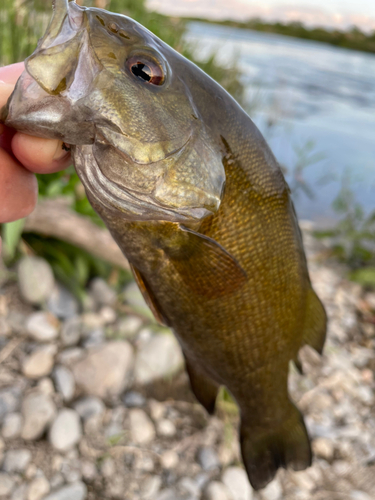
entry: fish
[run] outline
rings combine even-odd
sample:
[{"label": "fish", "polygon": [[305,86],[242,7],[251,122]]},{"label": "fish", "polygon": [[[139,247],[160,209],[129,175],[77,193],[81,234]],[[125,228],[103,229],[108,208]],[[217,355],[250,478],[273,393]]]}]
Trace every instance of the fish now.
[{"label": "fish", "polygon": [[193,393],[209,414],[213,414],[219,389],[224,385],[238,404],[240,417],[239,436],[243,461],[251,484],[256,491],[271,482],[280,467],[302,470],[310,466],[312,459],[310,441],[302,415],[288,395],[288,373],[291,360],[300,368],[299,349],[307,344],[322,354],[326,332],[326,312],[311,284],[301,235],[289,188],[277,161],[260,132],[242,108],[223,88],[200,69],[131,18],[96,8],[86,8],[67,0],[54,0],[51,24],[34,52],[25,62],[25,69],[0,117],[4,124],[31,135],[58,139],[70,146],[74,164],[92,206],[103,220],[129,262],[138,286],[158,321],[172,329],[181,346]]}]

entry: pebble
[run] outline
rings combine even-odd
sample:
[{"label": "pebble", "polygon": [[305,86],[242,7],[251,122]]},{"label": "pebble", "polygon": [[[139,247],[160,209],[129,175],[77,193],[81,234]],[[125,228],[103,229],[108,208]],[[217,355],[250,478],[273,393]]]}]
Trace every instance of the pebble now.
[{"label": "pebble", "polygon": [[5,416],[3,423],[2,430],[2,436],[6,439],[14,439],[20,436],[22,427],[22,417],[20,413],[10,413]]},{"label": "pebble", "polygon": [[52,269],[48,262],[41,258],[37,257],[23,257],[18,266],[18,282],[20,291],[23,298],[28,303],[36,305],[41,304],[46,301],[52,292],[54,285],[54,278]]},{"label": "pebble", "polygon": [[160,459],[161,464],[164,469],[171,469],[175,468],[178,464],[179,463],[179,459],[178,455],[175,451],[171,450],[167,450],[167,451],[163,453]]},{"label": "pebble", "polygon": [[155,499],[156,500],[179,500],[181,499],[177,497],[176,493],[173,489],[167,488],[169,489],[165,489],[160,492]]},{"label": "pebble", "polygon": [[131,433],[131,440],[138,444],[147,444],[151,442],[155,437],[155,429],[153,423],[144,411],[140,409],[131,409],[129,412],[130,427]]},{"label": "pebble", "polygon": [[351,492],[350,497],[351,500],[372,500],[373,497],[362,491],[356,490],[355,490]]},{"label": "pebble", "polygon": [[141,328],[143,324],[142,319],[136,316],[130,315],[126,317],[119,320],[116,326],[116,334],[121,337],[127,339],[134,339],[137,334]]},{"label": "pebble", "polygon": [[27,496],[27,484],[23,483],[22,482],[13,492],[11,498],[11,500],[26,500]]},{"label": "pebble", "polygon": [[283,498],[283,492],[282,487],[280,482],[276,477],[272,482],[268,484],[265,488],[261,490],[261,496],[262,500],[282,500]]},{"label": "pebble", "polygon": [[133,364],[133,350],[130,344],[125,341],[114,341],[109,342],[102,346],[96,347],[91,349],[85,358],[80,361],[74,366],[73,371],[76,382],[87,394],[103,398],[120,394],[126,387],[129,383],[129,377]]},{"label": "pebble", "polygon": [[186,493],[190,495],[193,499],[200,497],[201,489],[199,485],[192,478],[188,477],[183,477],[178,483],[178,487],[181,492],[186,494]]},{"label": "pebble", "polygon": [[55,406],[50,396],[40,392],[33,392],[26,396],[22,404],[22,408],[23,424],[21,433],[21,437],[26,440],[34,440],[40,438],[48,426],[54,419],[56,412]]},{"label": "pebble", "polygon": [[312,444],[312,448],[314,453],[316,457],[321,458],[329,462],[332,461],[334,454],[334,445],[332,439],[322,437],[314,440]]},{"label": "pebble", "polygon": [[39,476],[41,477],[36,477],[30,484],[28,488],[27,496],[27,500],[41,500],[44,496],[48,494],[50,490],[50,485],[48,481],[44,476]]},{"label": "pebble", "polygon": [[8,474],[3,472],[0,472],[0,497],[5,497],[11,494],[12,490],[14,489],[15,483],[14,479]]},{"label": "pebble", "polygon": [[30,450],[26,449],[11,449],[13,450],[8,450],[5,454],[4,462],[2,467],[5,472],[12,473],[20,473],[24,472],[30,462],[32,456]]},{"label": "pebble", "polygon": [[81,399],[75,403],[74,407],[77,412],[83,420],[87,420],[93,416],[101,414],[105,411],[105,406],[103,402],[99,398],[93,397],[86,397]]},{"label": "pebble", "polygon": [[35,340],[41,342],[49,342],[57,338],[59,333],[59,322],[55,316],[50,313],[40,311],[31,314],[28,318],[25,325],[27,333]]},{"label": "pebble", "polygon": [[129,391],[124,395],[123,399],[123,403],[124,403],[126,407],[131,408],[138,407],[142,407],[146,404],[146,400],[144,396],[141,394],[137,392],[133,391]]},{"label": "pebble", "polygon": [[81,465],[81,470],[83,479],[88,482],[94,481],[98,474],[98,471],[94,463],[91,462],[86,460],[82,460]]},{"label": "pebble", "polygon": [[135,282],[132,282],[128,285],[127,285],[123,292],[123,297],[127,303],[135,308],[140,310],[145,309],[149,310],[149,309],[143,297],[143,296]]},{"label": "pebble", "polygon": [[152,500],[156,497],[155,496],[159,491],[162,484],[162,481],[161,477],[157,476],[150,476],[145,482],[142,488],[142,499],[147,500]]},{"label": "pebble", "polygon": [[209,484],[206,488],[203,495],[203,500],[231,500],[230,494],[229,493],[227,489],[223,483],[216,481],[214,481]]},{"label": "pebble", "polygon": [[49,441],[56,450],[61,451],[67,451],[76,445],[80,440],[82,436],[82,430],[80,418],[77,412],[71,409],[63,408],[58,414],[50,429],[49,436]]},{"label": "pebble", "polygon": [[8,413],[17,411],[19,408],[21,397],[21,390],[17,387],[13,387],[11,388],[7,388],[0,391],[0,422],[2,422],[6,414]]},{"label": "pebble", "polygon": [[97,303],[102,305],[106,305],[110,306],[113,305],[116,300],[116,292],[101,278],[96,278],[91,281],[89,289],[92,296]]},{"label": "pebble", "polygon": [[160,436],[167,437],[173,437],[176,433],[176,426],[171,420],[163,419],[157,423],[157,431]]},{"label": "pebble", "polygon": [[54,356],[56,352],[56,348],[52,345],[36,348],[29,356],[24,359],[22,366],[22,370],[24,375],[29,378],[34,379],[40,378],[50,374],[53,368],[54,360]]},{"label": "pebble", "polygon": [[105,341],[105,333],[104,329],[100,327],[95,329],[89,333],[86,337],[83,343],[83,346],[87,349],[91,347],[97,346],[101,344]]},{"label": "pebble", "polygon": [[159,334],[154,336],[142,345],[137,353],[135,365],[135,379],[137,383],[146,384],[160,378],[164,378],[172,375],[182,368],[183,364],[183,358],[180,346],[175,338],[172,334]]},{"label": "pebble", "polygon": [[69,290],[62,286],[63,285],[57,284],[53,289],[49,297],[47,304],[49,310],[60,319],[67,319],[77,315],[79,308],[78,303],[76,299]]},{"label": "pebble", "polygon": [[77,482],[70,485],[61,488],[51,493],[42,500],[82,500],[86,499],[87,495],[87,489],[86,485],[82,482]]},{"label": "pebble", "polygon": [[229,492],[232,496],[234,500],[253,500],[253,492],[250,486],[246,472],[242,468],[236,467],[229,467],[223,474],[222,481],[227,488]]},{"label": "pebble", "polygon": [[74,346],[78,344],[82,335],[83,327],[81,318],[78,316],[73,316],[65,321],[62,326],[60,335],[62,343],[65,347],[69,347]]},{"label": "pebble", "polygon": [[115,322],[117,318],[116,311],[112,308],[108,306],[102,307],[99,313],[105,325],[108,325]]},{"label": "pebble", "polygon": [[216,452],[212,447],[205,446],[198,449],[197,459],[203,470],[208,471],[214,470],[220,467],[220,462],[218,456]]},{"label": "pebble", "polygon": [[68,402],[72,400],[75,392],[75,382],[74,377],[71,371],[67,367],[59,365],[54,369],[53,378],[54,378],[57,390],[62,394],[64,401]]}]

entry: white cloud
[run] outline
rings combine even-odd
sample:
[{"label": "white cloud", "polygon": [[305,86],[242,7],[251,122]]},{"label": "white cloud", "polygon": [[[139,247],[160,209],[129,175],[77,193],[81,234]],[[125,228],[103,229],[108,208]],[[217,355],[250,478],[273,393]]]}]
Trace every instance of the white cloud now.
[{"label": "white cloud", "polygon": [[244,3],[240,0],[148,0],[147,4],[150,9],[156,10],[170,15],[181,16],[202,17],[213,19],[233,19],[243,21],[253,17],[260,17],[265,20],[273,21],[277,20],[284,21],[301,21],[310,26],[317,26],[347,28],[355,24],[365,30],[375,30],[375,15],[371,16],[359,14],[352,14],[336,12],[327,12],[324,8],[314,7],[306,7],[287,5],[272,6],[258,3],[254,4]]}]

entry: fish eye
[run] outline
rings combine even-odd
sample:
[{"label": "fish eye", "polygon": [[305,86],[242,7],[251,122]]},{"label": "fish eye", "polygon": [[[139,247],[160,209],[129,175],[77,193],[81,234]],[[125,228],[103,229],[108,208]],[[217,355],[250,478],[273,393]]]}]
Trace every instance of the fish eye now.
[{"label": "fish eye", "polygon": [[156,61],[142,57],[133,56],[127,61],[127,65],[132,74],[137,78],[148,84],[159,86],[163,84],[165,79],[163,70]]}]

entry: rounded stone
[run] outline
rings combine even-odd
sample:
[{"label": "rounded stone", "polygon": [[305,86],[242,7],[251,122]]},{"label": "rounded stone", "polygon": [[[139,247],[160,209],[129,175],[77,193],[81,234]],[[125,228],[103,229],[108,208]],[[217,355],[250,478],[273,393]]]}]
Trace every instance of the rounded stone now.
[{"label": "rounded stone", "polygon": [[26,469],[31,459],[31,454],[30,450],[26,449],[15,449],[11,450],[8,450],[5,455],[3,466],[3,470],[8,473],[23,473]]},{"label": "rounded stone", "polygon": [[20,262],[18,268],[18,278],[19,288],[23,299],[29,303],[36,305],[41,304],[46,301],[52,292],[55,282],[51,266],[44,259],[37,257],[24,257]]},{"label": "rounded stone", "polygon": [[101,278],[96,278],[91,281],[90,286],[90,292],[92,296],[97,303],[102,305],[106,305],[111,306],[116,300],[116,292]]},{"label": "rounded stone", "polygon": [[59,329],[59,322],[55,316],[50,313],[41,311],[33,313],[29,316],[26,322],[25,326],[28,334],[35,340],[41,342],[48,342],[53,340],[58,337]]},{"label": "rounded stone", "polygon": [[71,409],[64,408],[59,412],[50,429],[49,436],[49,441],[56,450],[64,452],[74,447],[80,440],[82,436],[82,430],[80,418],[77,412]]},{"label": "rounded stone", "polygon": [[42,500],[82,500],[86,499],[87,495],[87,489],[86,485],[82,482],[77,482],[63,487],[51,493]]},{"label": "rounded stone", "polygon": [[276,477],[272,482],[267,485],[261,492],[262,498],[262,500],[282,500],[283,498],[283,492],[282,487],[280,482]]},{"label": "rounded stone", "polygon": [[129,377],[133,364],[133,350],[130,344],[124,341],[113,341],[100,346],[91,348],[87,356],[76,364],[73,369],[74,376],[77,383],[87,394],[103,398],[110,396],[118,395],[125,389],[129,382]]},{"label": "rounded stone", "polygon": [[54,362],[54,357],[56,350],[54,346],[45,346],[35,349],[24,361],[22,365],[22,370],[24,375],[29,378],[33,379],[37,379],[45,376],[50,374],[52,370]]},{"label": "rounded stone", "polygon": [[22,404],[22,408],[23,424],[21,433],[21,437],[26,440],[34,440],[41,437],[48,426],[54,419],[56,412],[55,406],[50,396],[40,392],[33,392],[26,396]]},{"label": "rounded stone", "polygon": [[155,429],[153,423],[144,411],[140,409],[130,409],[129,414],[131,437],[132,441],[138,444],[146,444],[151,442],[155,437]]},{"label": "rounded stone", "polygon": [[234,500],[253,500],[253,493],[249,483],[248,478],[246,473],[243,468],[237,467],[229,467],[224,473],[222,477],[222,481],[227,488]]},{"label": "rounded stone", "polygon": [[22,417],[20,413],[10,413],[5,416],[3,423],[2,430],[2,436],[6,439],[14,439],[20,436],[22,426]]},{"label": "rounded stone", "polygon": [[60,285],[56,285],[53,289],[49,297],[47,304],[49,310],[60,319],[67,319],[77,315],[79,309],[79,305],[76,299],[69,290],[64,287]]},{"label": "rounded stone", "polygon": [[48,494],[50,490],[50,485],[48,481],[44,476],[39,476],[41,477],[36,477],[29,485],[27,495],[27,500],[41,500],[44,496]]},{"label": "rounded stone", "polygon": [[77,316],[75,316],[66,320],[63,324],[60,335],[62,343],[65,347],[69,347],[77,345],[79,343],[83,330],[83,326],[81,318]]},{"label": "rounded stone", "polygon": [[61,393],[65,401],[69,401],[73,398],[75,391],[75,382],[74,377],[71,371],[67,367],[60,365],[55,368],[53,375],[55,382],[57,390]]},{"label": "rounded stone", "polygon": [[208,471],[214,470],[220,467],[219,459],[216,452],[213,448],[207,446],[203,446],[198,450],[197,459],[203,470]]},{"label": "rounded stone", "polygon": [[214,481],[209,484],[206,488],[203,495],[203,500],[231,500],[230,495],[227,489],[223,483],[216,481]]},{"label": "rounded stone", "polygon": [[142,346],[137,353],[135,365],[135,378],[137,383],[144,384],[150,383],[158,379],[167,377],[177,372],[183,365],[183,357],[180,346],[175,338],[172,334],[159,334],[152,337],[146,342]]},{"label": "rounded stone", "polygon": [[0,496],[1,498],[5,497],[8,498],[8,494],[9,496],[14,488],[15,484],[15,483],[14,479],[6,473],[2,472],[0,472]]},{"label": "rounded stone", "polygon": [[93,416],[101,414],[105,411],[105,406],[103,402],[99,398],[93,397],[87,397],[81,399],[75,403],[74,407],[77,412],[83,420],[87,420]]}]

